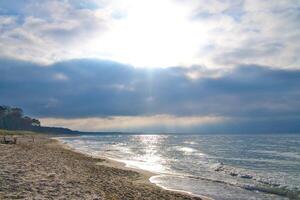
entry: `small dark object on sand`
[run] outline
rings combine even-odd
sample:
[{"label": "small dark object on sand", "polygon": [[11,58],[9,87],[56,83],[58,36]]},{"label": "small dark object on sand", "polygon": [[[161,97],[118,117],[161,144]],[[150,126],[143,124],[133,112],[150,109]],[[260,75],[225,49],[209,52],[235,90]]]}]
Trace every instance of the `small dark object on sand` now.
[{"label": "small dark object on sand", "polygon": [[1,140],[1,144],[17,144],[17,138],[15,137],[8,139],[7,140],[6,136],[3,136],[3,140]]}]

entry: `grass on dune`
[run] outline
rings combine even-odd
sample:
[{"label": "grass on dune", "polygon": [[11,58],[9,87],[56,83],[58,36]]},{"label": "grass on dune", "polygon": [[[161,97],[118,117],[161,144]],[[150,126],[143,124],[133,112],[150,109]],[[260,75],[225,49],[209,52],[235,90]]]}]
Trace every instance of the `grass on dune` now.
[{"label": "grass on dune", "polygon": [[17,135],[25,135],[23,136],[28,135],[26,136],[31,135],[35,135],[39,134],[34,132],[28,131],[23,131],[15,130],[17,131],[6,130],[0,129],[0,135],[4,135],[2,136],[7,135],[5,136],[12,135],[10,136]]}]

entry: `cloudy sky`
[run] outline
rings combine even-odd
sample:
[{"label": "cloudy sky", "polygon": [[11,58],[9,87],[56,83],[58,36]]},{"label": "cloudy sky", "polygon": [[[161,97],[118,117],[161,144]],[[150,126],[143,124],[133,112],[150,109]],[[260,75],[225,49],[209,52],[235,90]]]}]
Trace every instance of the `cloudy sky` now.
[{"label": "cloudy sky", "polygon": [[300,132],[300,1],[295,0],[133,0],[3,0],[0,3],[0,104],[22,107],[27,114],[41,119],[43,125],[68,127],[74,129],[88,131],[132,131],[155,132]]}]

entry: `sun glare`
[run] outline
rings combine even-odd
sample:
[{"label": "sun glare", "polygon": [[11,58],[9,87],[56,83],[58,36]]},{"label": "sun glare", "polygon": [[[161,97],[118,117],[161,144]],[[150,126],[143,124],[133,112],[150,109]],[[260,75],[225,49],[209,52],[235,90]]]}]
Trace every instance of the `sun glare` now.
[{"label": "sun glare", "polygon": [[90,48],[94,49],[98,54],[104,50],[109,53],[104,56],[105,58],[117,60],[121,62],[128,63],[140,67],[163,67],[191,64],[196,56],[199,45],[203,40],[203,36],[199,27],[194,25],[192,20],[190,20],[190,11],[188,7],[176,2],[167,0],[161,0],[157,5],[157,1],[131,0],[129,4],[124,7],[124,15],[114,20],[114,23],[110,26],[109,31],[98,39],[91,41]]}]

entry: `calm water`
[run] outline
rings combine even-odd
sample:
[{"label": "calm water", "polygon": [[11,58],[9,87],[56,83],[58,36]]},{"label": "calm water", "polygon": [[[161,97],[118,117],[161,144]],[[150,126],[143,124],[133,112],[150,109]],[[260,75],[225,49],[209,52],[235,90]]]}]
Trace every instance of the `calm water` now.
[{"label": "calm water", "polygon": [[149,179],[160,186],[170,189],[183,190],[199,195],[209,196],[216,199],[300,199],[300,135],[185,135],[87,135],[78,137],[60,138],[65,142],[74,148],[89,154],[109,157],[126,163],[128,167],[145,169],[160,174]]}]

